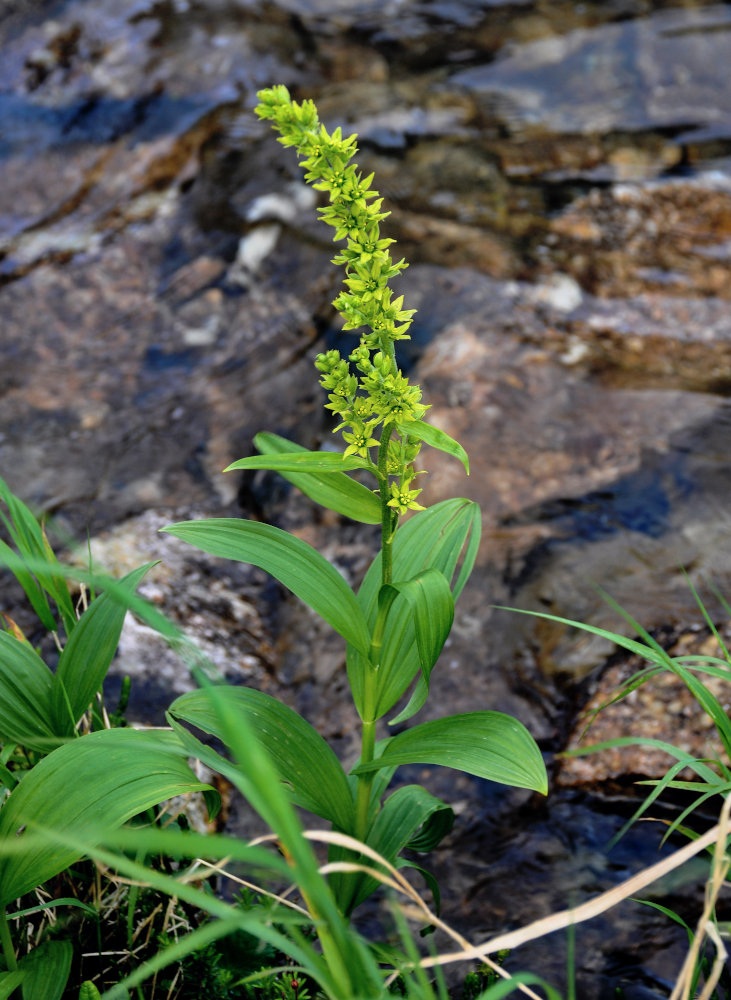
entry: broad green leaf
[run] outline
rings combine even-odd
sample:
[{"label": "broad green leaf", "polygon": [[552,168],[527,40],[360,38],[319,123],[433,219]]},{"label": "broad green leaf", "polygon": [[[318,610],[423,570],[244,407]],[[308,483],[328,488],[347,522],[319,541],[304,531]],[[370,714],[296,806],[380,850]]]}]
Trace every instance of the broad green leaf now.
[{"label": "broad green leaf", "polygon": [[[453,499],[435,505],[426,511],[416,514],[399,527],[394,538],[392,575],[395,581],[408,581],[429,570],[436,570],[451,582],[452,598],[456,602],[474,564],[480,535],[480,513],[478,505],[466,499]],[[390,610],[380,660],[379,672],[385,679],[379,683],[376,717],[380,717],[390,710],[407,689],[420,669],[419,656],[413,613],[407,601],[397,601]],[[358,601],[372,632],[378,613],[378,600],[381,587],[381,559],[380,554],[370,568],[358,593]],[[366,659],[351,645],[347,653],[348,676],[357,710],[363,714],[363,680],[366,669]],[[424,692],[418,685],[415,705]]]},{"label": "broad green leaf", "polygon": [[35,750],[46,752],[53,747],[56,734],[50,723],[50,702],[53,679],[51,671],[28,643],[23,642],[6,632],[0,632],[0,734],[3,742],[18,743]]},{"label": "broad green leaf", "polygon": [[369,635],[365,619],[354,594],[343,578],[329,562],[307,543],[272,525],[240,519],[221,518],[177,523],[161,529],[213,555],[253,564],[271,574],[326,620],[345,640],[367,656],[369,646]]},{"label": "broad green leaf", "polygon": [[9,972],[0,972],[0,1000],[9,1000],[17,988],[25,978],[26,972],[20,969]]},{"label": "broad green leaf", "polygon": [[[420,786],[410,785],[401,788],[390,795],[377,815],[366,839],[366,843],[394,865],[402,849],[407,848],[424,852],[433,849],[452,828],[454,820],[453,809]],[[351,875],[338,873],[336,877],[349,885],[348,891],[343,887],[338,888],[340,898],[348,898],[347,909],[348,914],[375,891],[379,884],[375,878],[364,874]],[[342,849],[338,848],[330,852],[330,860],[342,860],[352,856]]]},{"label": "broad green leaf", "polygon": [[[309,842],[302,835],[302,827],[287,794],[278,781],[278,772],[261,744],[254,736],[247,715],[236,711],[220,687],[207,684],[206,690],[218,715],[223,740],[238,764],[236,785],[278,836],[292,866],[293,879],[312,910],[319,918],[315,925],[322,948],[323,964],[314,969],[308,964],[315,978],[324,985],[327,995],[354,997],[380,996],[382,982],[372,957],[359,937],[355,936],[340,912],[325,880],[319,871],[318,864]],[[292,947],[283,949],[292,955]]]},{"label": "broad green leaf", "polygon": [[[176,795],[211,788],[195,779],[183,757],[183,748],[173,733],[136,731],[131,729],[113,729],[92,733],[57,748],[26,774],[10,795],[0,811],[0,846],[5,840],[18,844],[17,838],[24,827],[39,824],[60,833],[95,825],[113,828],[146,809]],[[67,845],[42,842],[30,840],[28,851],[0,856],[0,907],[23,895],[75,862],[82,853]]]},{"label": "broad green leaf", "polygon": [[465,450],[457,441],[440,429],[421,420],[397,423],[399,434],[417,438],[425,443],[458,459],[463,464],[466,471],[469,476],[469,459]]},{"label": "broad green leaf", "polygon": [[[61,735],[71,735],[77,721],[86,710],[95,694],[101,688],[117,648],[127,608],[115,594],[107,592],[96,598],[81,616],[62,653],[54,677],[51,698],[51,718],[55,731]],[[145,574],[155,563],[148,563],[125,576],[118,585],[132,593]]]},{"label": "broad green leaf", "polygon": [[[243,687],[220,688],[230,705],[245,716],[253,733],[268,753],[278,773],[288,788],[292,801],[332,823],[341,830],[351,831],[353,819],[353,800],[347,778],[334,752],[314,728],[296,712],[268,694]],[[197,690],[182,695],[171,706],[169,712],[172,717],[186,722],[219,739],[223,739],[219,718],[206,691]]]},{"label": "broad green leaf", "polygon": [[443,765],[501,783],[547,793],[547,775],[540,750],[525,726],[517,720],[502,713],[491,711],[483,711],[456,715],[419,724],[391,738],[377,759],[357,767],[350,773],[361,774],[385,766],[417,763]]},{"label": "broad green leaf", "polygon": [[68,940],[52,940],[43,942],[20,960],[19,967],[26,973],[22,985],[23,1000],[60,1000],[63,994],[69,977],[73,953],[72,943]]},{"label": "broad green leaf", "polygon": [[88,980],[81,984],[78,1000],[100,1000],[100,993],[94,984]]},{"label": "broad green leaf", "polygon": [[241,469],[263,469],[282,472],[319,472],[330,473],[345,472],[368,467],[368,462],[356,455],[346,457],[338,453],[322,451],[309,451],[303,450],[288,453],[253,456],[236,461],[222,471],[226,472]]},{"label": "broad green leaf", "polygon": [[[329,472],[325,474],[318,472],[310,472],[286,471],[279,469],[280,474],[314,501],[329,509],[359,522],[371,524],[380,524],[382,517],[381,502],[379,496],[360,483],[352,479],[343,472]],[[264,456],[309,454],[306,449],[273,433],[258,433],[254,439],[254,444]],[[350,468],[362,467],[354,465]]]},{"label": "broad green leaf", "polygon": [[368,844],[392,862],[403,848],[407,848],[421,852],[427,852],[435,848],[452,828],[454,821],[454,813],[452,808],[420,786],[410,785],[397,789],[385,802],[368,835]]},{"label": "broad green leaf", "polygon": [[[382,591],[395,590],[406,599],[411,606],[416,637],[416,643],[421,673],[417,687],[407,705],[390,723],[395,724],[406,720],[418,712],[428,697],[431,672],[449,635],[454,620],[454,603],[449,585],[440,571],[431,569],[406,582],[387,585]],[[385,670],[378,674],[377,704],[382,692],[389,692],[389,678]],[[401,683],[402,678],[396,678],[396,687]],[[392,668],[396,665],[391,661]]]}]

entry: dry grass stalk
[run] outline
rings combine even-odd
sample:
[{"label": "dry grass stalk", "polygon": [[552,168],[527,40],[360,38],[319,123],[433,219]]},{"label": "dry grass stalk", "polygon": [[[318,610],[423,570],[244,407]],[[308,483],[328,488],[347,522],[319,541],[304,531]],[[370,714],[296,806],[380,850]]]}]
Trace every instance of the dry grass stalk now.
[{"label": "dry grass stalk", "polygon": [[721,821],[709,831],[661,861],[634,876],[612,889],[605,892],[574,909],[564,910],[533,922],[525,927],[496,937],[483,944],[466,948],[459,952],[424,958],[420,963],[424,968],[456,961],[473,960],[484,961],[489,955],[505,949],[513,949],[524,943],[593,918],[607,911],[625,899],[633,896],[661,877],[674,870],[713,843],[725,843],[725,839],[731,832],[731,823],[728,812],[724,810]]},{"label": "dry grass stalk", "polygon": [[672,993],[669,1000],[690,1000],[690,994],[701,946],[706,938],[711,938],[716,948],[716,956],[709,976],[699,1000],[709,1000],[721,975],[727,957],[727,951],[712,919],[715,904],[726,879],[731,861],[726,852],[726,836],[728,832],[731,809],[731,796],[726,798],[723,806],[714,849],[712,867],[706,888],[704,909],[698,923],[695,935]]}]

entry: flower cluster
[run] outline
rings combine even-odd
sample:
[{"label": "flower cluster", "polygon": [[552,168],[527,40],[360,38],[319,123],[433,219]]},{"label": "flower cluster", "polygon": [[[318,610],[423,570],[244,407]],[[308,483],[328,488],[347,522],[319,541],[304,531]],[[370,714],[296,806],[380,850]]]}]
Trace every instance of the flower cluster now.
[{"label": "flower cluster", "polygon": [[[335,430],[342,430],[346,444],[345,455],[357,454],[370,460],[369,449],[380,446],[378,427],[386,427],[387,473],[399,479],[391,484],[389,506],[400,514],[409,509],[423,509],[415,500],[421,491],[410,488],[415,475],[413,464],[421,443],[399,429],[399,425],[420,420],[427,408],[420,401],[422,392],[397,369],[393,342],[406,338],[415,310],[403,309],[403,296],[394,298],[388,282],[408,265],[403,259],[394,263],[388,248],[394,241],[380,236],[380,222],[387,216],[377,192],[371,189],[372,175],[364,178],[351,161],[357,151],[355,135],[343,138],[339,127],[330,134],[320,123],[313,101],[293,102],[286,88],[281,85],[258,93],[260,101],[256,111],[260,118],[270,120],[285,146],[295,146],[306,171],[305,180],[329,195],[329,204],[320,210],[320,218],[334,228],[334,241],[347,240],[345,247],[332,262],[345,266],[345,287],[333,303],[344,319],[344,329],[362,329],[359,345],[345,361],[335,349],[318,356],[316,364],[329,399],[327,406],[341,420]],[[390,439],[393,432],[399,432],[400,440]]]}]

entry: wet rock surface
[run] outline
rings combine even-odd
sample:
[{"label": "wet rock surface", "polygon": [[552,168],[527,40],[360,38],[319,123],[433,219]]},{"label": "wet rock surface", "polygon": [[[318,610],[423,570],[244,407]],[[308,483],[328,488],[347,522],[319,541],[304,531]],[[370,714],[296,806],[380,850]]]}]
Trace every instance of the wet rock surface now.
[{"label": "wet rock surface", "polygon": [[[359,752],[338,643],[315,618],[257,570],[212,559],[156,532],[165,523],[190,517],[240,515],[271,520],[317,546],[355,584],[378,543],[374,531],[342,524],[269,474],[222,475],[221,468],[248,453],[257,430],[275,430],[311,447],[331,441],[311,361],[339,335],[331,302],[339,287],[331,246],[293,162],[251,113],[257,88],[280,82],[318,102],[324,121],[360,132],[359,162],[388,201],[387,229],[411,264],[399,288],[419,311],[400,360],[422,384],[433,422],[463,441],[473,461],[469,480],[448,457],[430,452],[424,494],[430,503],[459,493],[481,501],[484,539],[475,576],[462,601],[423,717],[484,706],[515,713],[552,754],[577,742],[581,710],[599,704],[638,665],[615,662],[608,641],[493,607],[506,604],[627,630],[591,585],[599,584],[669,646],[704,633],[681,564],[704,596],[707,576],[729,597],[731,319],[728,312],[731,217],[728,4],[592,3],[278,0],[38,1],[7,3],[0,25],[0,473],[23,498],[53,514],[63,534],[92,535],[97,559],[118,572],[160,557],[141,590],[190,632],[226,678],[275,693],[307,715],[349,764]],[[471,937],[534,918],[617,881],[653,858],[659,835],[645,828],[606,856],[605,845],[633,808],[627,777],[656,775],[660,760],[636,750],[564,761],[547,804],[466,778],[429,773],[431,787],[458,801],[459,825],[437,861],[451,916]],[[651,995],[673,976],[684,942],[645,910],[585,931],[579,996],[612,996],[630,967]],[[110,698],[124,673],[133,675],[133,711],[156,722],[172,697],[190,684],[186,672],[142,626],[129,621],[111,681]],[[683,693],[664,681],[642,704],[620,703],[595,721],[591,738],[626,735],[633,724],[660,738],[676,736],[703,753],[708,733]],[[514,957],[560,983],[564,968],[549,941]],[[671,897],[692,921],[693,889]],[[3,602],[24,622],[8,587]]]}]

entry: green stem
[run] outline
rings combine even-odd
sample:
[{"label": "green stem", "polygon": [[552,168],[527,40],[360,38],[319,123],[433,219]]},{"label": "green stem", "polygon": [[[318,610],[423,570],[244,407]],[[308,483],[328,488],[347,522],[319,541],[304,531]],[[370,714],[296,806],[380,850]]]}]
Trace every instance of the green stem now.
[{"label": "green stem", "polygon": [[[373,761],[375,747],[376,713],[375,696],[377,672],[379,665],[386,619],[391,601],[380,604],[373,631],[364,681],[361,763]],[[383,427],[379,448],[377,474],[380,489],[382,509],[381,551],[382,565],[381,580],[382,586],[392,582],[392,547],[396,520],[388,504],[390,493],[387,465],[388,445],[395,426],[390,422]],[[376,771],[357,776],[355,836],[364,841],[368,831],[371,791]]]},{"label": "green stem", "polygon": [[[368,832],[368,822],[370,807],[371,788],[376,772],[370,772],[358,776],[356,798],[355,837],[364,842]],[[364,721],[362,725],[362,739],[361,762],[369,761],[373,759],[375,744],[375,731],[376,725],[375,721]]]},{"label": "green stem", "polygon": [[392,582],[392,547],[395,528],[393,512],[388,503],[391,499],[387,466],[388,445],[395,425],[391,423],[384,426],[379,447],[378,466],[382,513],[381,548],[382,567],[381,580],[382,585]]},{"label": "green stem", "polygon": [[0,940],[2,944],[2,949],[8,971],[15,971],[17,968],[17,962],[15,952],[13,946],[5,908],[3,907],[0,911]]}]

